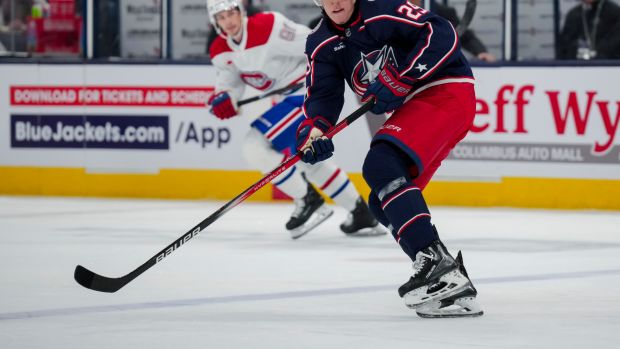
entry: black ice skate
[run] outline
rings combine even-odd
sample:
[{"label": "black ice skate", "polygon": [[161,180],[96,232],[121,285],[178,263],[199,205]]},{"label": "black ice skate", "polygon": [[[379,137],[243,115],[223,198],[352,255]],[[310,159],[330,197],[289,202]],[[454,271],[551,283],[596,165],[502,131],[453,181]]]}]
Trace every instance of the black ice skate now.
[{"label": "black ice skate", "polygon": [[475,301],[477,293],[467,274],[462,262],[462,256],[459,251],[456,261],[449,253],[440,240],[436,240],[428,247],[417,253],[414,265],[414,275],[404,284],[398,290],[406,305],[410,308],[415,309],[420,317],[452,317],[477,316],[482,315],[482,311]]},{"label": "black ice skate", "polygon": [[295,209],[286,225],[286,229],[290,231],[292,239],[297,239],[304,235],[324,221],[333,214],[333,210],[326,205],[324,200],[318,192],[309,183],[306,195],[300,199],[295,199]]},{"label": "black ice skate", "polygon": [[347,219],[340,225],[340,229],[348,236],[373,236],[384,235],[388,232],[383,228],[373,216],[365,202],[364,202],[361,197],[357,199],[355,208],[349,213]]},{"label": "black ice skate", "polygon": [[469,279],[463,263],[462,254],[459,250],[456,261],[459,266],[459,271],[469,280],[469,284],[461,291],[449,296],[432,301],[427,302],[416,308],[416,312],[420,317],[427,318],[467,317],[474,317],[483,315],[483,312],[476,300],[477,291]]}]

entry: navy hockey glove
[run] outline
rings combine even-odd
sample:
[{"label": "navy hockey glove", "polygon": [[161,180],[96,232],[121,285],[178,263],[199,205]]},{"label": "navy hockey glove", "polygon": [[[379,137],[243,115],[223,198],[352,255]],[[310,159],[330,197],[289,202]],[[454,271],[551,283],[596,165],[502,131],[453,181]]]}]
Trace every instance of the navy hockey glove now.
[{"label": "navy hockey glove", "polygon": [[317,117],[313,119],[305,119],[299,126],[297,132],[297,139],[296,144],[297,150],[302,151],[303,153],[301,160],[306,163],[313,164],[328,159],[333,155],[334,147],[332,140],[323,135],[333,127],[328,121],[321,117]]},{"label": "navy hockey glove", "polygon": [[376,101],[371,111],[376,114],[380,114],[395,110],[403,104],[412,87],[414,80],[407,78],[398,78],[398,73],[395,68],[388,64],[386,64],[379,74],[375,81],[370,84],[362,98],[362,102],[366,102],[373,96],[376,100]]},{"label": "navy hockey glove", "polygon": [[211,96],[207,103],[211,106],[210,112],[215,115],[218,119],[224,120],[238,115],[238,110],[236,102],[233,99],[226,91],[223,91],[218,93]]}]

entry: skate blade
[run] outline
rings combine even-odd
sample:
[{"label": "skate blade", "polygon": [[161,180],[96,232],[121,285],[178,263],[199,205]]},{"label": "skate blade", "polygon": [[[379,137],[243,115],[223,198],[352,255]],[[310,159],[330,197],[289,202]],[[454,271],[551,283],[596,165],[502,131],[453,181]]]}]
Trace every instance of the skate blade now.
[{"label": "skate blade", "polygon": [[445,283],[445,286],[432,293],[428,293],[428,285],[423,286],[413,290],[404,295],[403,299],[407,307],[414,309],[425,303],[454,295],[462,291],[468,287],[473,287],[469,279],[460,272],[459,269],[455,269],[443,275],[439,278],[438,283]]},{"label": "skate blade", "polygon": [[443,304],[441,300],[433,301],[424,304],[416,309],[417,315],[423,318],[451,318],[472,317],[476,317],[480,316],[484,313],[478,304],[475,297],[462,297],[453,301],[453,304]]},{"label": "skate blade", "polygon": [[373,227],[364,228],[351,233],[345,233],[346,236],[355,237],[369,237],[386,235],[388,231],[386,231],[388,230],[379,224],[377,226]]},{"label": "skate blade", "polygon": [[289,231],[292,239],[297,239],[305,235],[324,221],[328,218],[333,214],[333,210],[326,205],[324,203],[320,208],[316,210],[306,222],[301,226]]}]

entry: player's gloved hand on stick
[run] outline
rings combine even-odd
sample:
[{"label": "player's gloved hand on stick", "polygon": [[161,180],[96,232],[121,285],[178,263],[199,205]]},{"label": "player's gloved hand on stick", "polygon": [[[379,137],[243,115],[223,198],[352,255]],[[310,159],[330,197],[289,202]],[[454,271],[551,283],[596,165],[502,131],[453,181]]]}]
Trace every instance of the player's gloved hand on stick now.
[{"label": "player's gloved hand on stick", "polygon": [[386,63],[385,67],[381,71],[376,79],[370,84],[362,98],[362,102],[367,102],[371,97],[375,97],[375,103],[371,111],[376,114],[380,114],[394,110],[402,105],[410,91],[414,82],[412,79],[406,77],[400,78],[398,73],[392,65]]},{"label": "player's gloved hand on stick", "polygon": [[326,119],[319,117],[312,119],[305,119],[299,126],[297,132],[297,140],[296,145],[298,150],[303,152],[301,159],[304,162],[312,164],[328,159],[333,155],[334,147],[333,141],[324,135],[333,127]]},{"label": "player's gloved hand on stick", "polygon": [[220,119],[225,120],[238,115],[238,109],[236,101],[225,91],[223,91],[212,95],[209,99],[207,103],[211,106],[210,112]]}]

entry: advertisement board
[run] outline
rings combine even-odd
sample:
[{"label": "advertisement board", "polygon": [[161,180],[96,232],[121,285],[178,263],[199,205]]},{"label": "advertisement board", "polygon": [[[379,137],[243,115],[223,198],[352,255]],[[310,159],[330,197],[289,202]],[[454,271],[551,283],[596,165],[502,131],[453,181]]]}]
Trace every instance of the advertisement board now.
[{"label": "advertisement board", "polygon": [[[0,92],[8,103],[0,104],[0,137],[6,141],[0,144],[0,168],[78,168],[90,173],[134,173],[156,174],[165,171],[254,171],[243,161],[241,148],[250,123],[269,107],[273,101],[265,99],[243,107],[241,116],[224,121],[210,115],[205,105],[213,90],[215,72],[213,66],[181,65],[0,65]],[[467,137],[453,150],[435,176],[434,181],[500,183],[507,178],[565,180],[595,180],[620,181],[620,101],[612,82],[620,79],[618,68],[599,67],[489,67],[475,69],[477,100],[475,124]],[[358,176],[375,127],[371,127],[375,119],[361,119],[337,135],[335,157],[341,167],[354,176]],[[343,116],[358,108],[357,99],[348,91]],[[246,97],[258,92],[249,90]]]},{"label": "advertisement board", "polygon": [[617,68],[595,67],[537,67],[517,68],[504,67],[500,68],[476,68],[477,113],[473,128],[465,140],[455,148],[443,169],[443,174],[465,175],[474,171],[484,176],[497,177],[508,176],[531,177],[620,179],[620,142],[618,138],[620,115],[620,100],[611,83],[605,82],[620,77],[620,72]]}]

